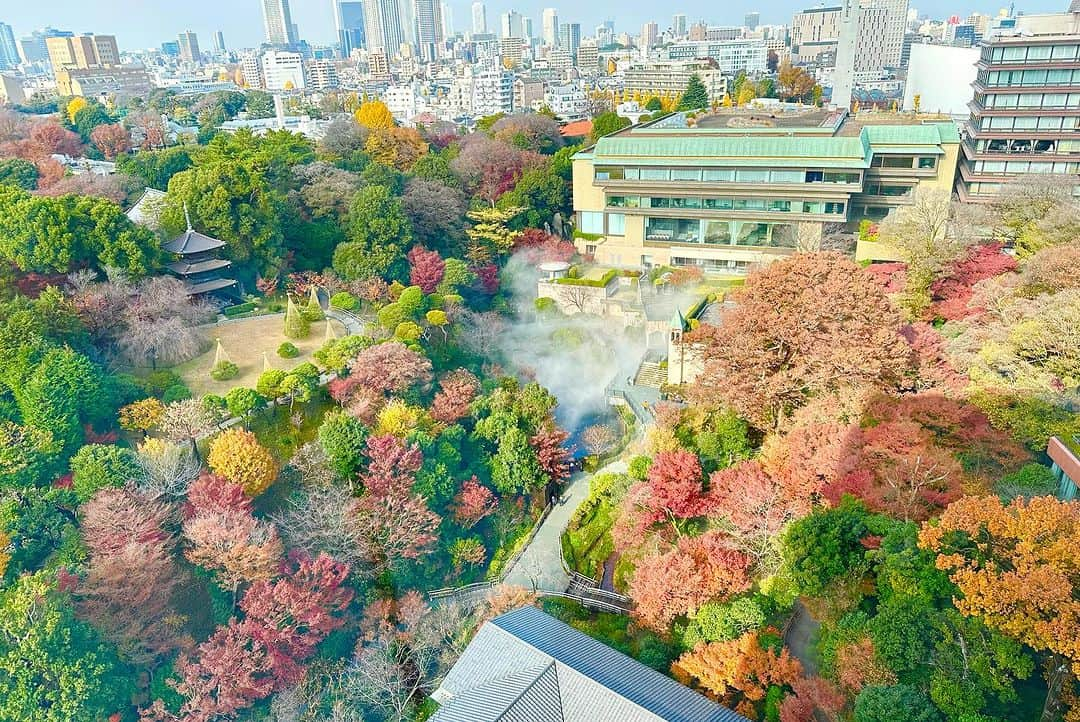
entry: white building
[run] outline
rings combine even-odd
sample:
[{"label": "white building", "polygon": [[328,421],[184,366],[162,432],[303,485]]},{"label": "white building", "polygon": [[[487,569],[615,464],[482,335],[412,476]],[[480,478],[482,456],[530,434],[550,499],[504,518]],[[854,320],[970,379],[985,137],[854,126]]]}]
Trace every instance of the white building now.
[{"label": "white building", "polygon": [[912,45],[902,108],[907,112],[915,109],[915,97],[919,98],[920,111],[946,113],[964,119],[971,113],[967,105],[973,98],[972,84],[976,78],[980,49],[939,45],[918,44]]},{"label": "white building", "polygon": [[471,9],[472,17],[472,34],[484,34],[488,32],[487,23],[487,15],[485,3],[478,1],[472,3]]},{"label": "white building", "polygon": [[566,121],[580,119],[586,115],[588,103],[586,95],[582,89],[576,84],[571,83],[563,85],[550,85],[545,90],[543,103],[548,106],[558,119]]},{"label": "white building", "polygon": [[485,71],[473,75],[472,82],[471,115],[482,116],[500,113],[511,113],[513,109],[513,74],[505,71]]},{"label": "white building", "polygon": [[261,62],[264,87],[269,90],[287,90],[302,89],[306,87],[303,61],[301,53],[270,50],[264,53]]},{"label": "white building", "polygon": [[264,82],[262,70],[261,59],[257,54],[248,52],[242,55],[240,59],[240,67],[244,86],[251,88],[260,88],[264,87]]},{"label": "white building", "polygon": [[420,104],[421,98],[414,84],[407,84],[403,85],[391,85],[382,93],[381,98],[393,116],[400,122],[404,123],[418,114],[421,109]]},{"label": "white building", "polygon": [[687,61],[708,59],[715,60],[720,71],[733,75],[743,71],[749,74],[764,73],[767,68],[767,48],[761,40],[729,40],[723,41],[680,42],[669,45],[664,51],[667,60],[678,61]]},{"label": "white building", "polygon": [[336,68],[333,62],[328,59],[312,59],[307,62],[307,74],[308,86],[317,90],[324,90],[338,87],[340,84]]},{"label": "white building", "polygon": [[542,13],[542,40],[543,44],[549,47],[557,47],[558,43],[558,30],[559,24],[557,10],[553,8],[545,8]]}]

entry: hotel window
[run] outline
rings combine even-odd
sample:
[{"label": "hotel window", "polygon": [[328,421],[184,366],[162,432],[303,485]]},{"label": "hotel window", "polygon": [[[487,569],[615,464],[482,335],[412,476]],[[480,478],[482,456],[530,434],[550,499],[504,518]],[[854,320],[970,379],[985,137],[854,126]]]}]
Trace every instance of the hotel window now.
[{"label": "hotel window", "polygon": [[880,155],[874,157],[871,163],[872,167],[877,167],[895,169],[911,169],[914,165],[914,156],[884,156]]},{"label": "hotel window", "polygon": [[789,183],[794,184],[803,182],[805,177],[805,171],[771,171],[770,176],[771,183]]},{"label": "hotel window", "polygon": [[670,175],[671,171],[669,169],[643,168],[641,171],[641,180],[664,181],[670,180]]},{"label": "hotel window", "polygon": [[636,168],[624,168],[624,176],[626,180],[640,180],[640,169]]},{"label": "hotel window", "polygon": [[722,245],[730,245],[731,241],[731,228],[730,221],[724,220],[708,220],[703,221],[704,233],[704,241],[707,244]]},{"label": "hotel window", "polygon": [[607,203],[608,207],[627,208],[636,208],[640,207],[640,197],[636,196],[608,196]]},{"label": "hotel window", "polygon": [[701,222],[697,220],[660,218],[648,218],[646,225],[646,239],[654,241],[665,241],[687,243],[700,243],[699,235]]},{"label": "hotel window", "polygon": [[808,183],[814,183],[823,182],[824,178],[824,171],[814,170],[816,171],[806,171],[805,176],[805,181]]},{"label": "hotel window", "polygon": [[742,183],[766,183],[769,179],[769,171],[765,170],[738,170],[736,173],[736,181]]},{"label": "hotel window", "polygon": [[824,205],[824,212],[828,214],[835,214],[840,215],[844,214],[845,208],[845,204],[840,202],[826,202]]},{"label": "hotel window", "polygon": [[860,182],[860,174],[856,172],[824,172],[823,177],[824,182],[831,183],[856,184]]},{"label": "hotel window", "polygon": [[625,235],[625,215],[620,213],[609,213],[607,216],[607,234],[621,236]]},{"label": "hotel window", "polygon": [[673,169],[671,172],[671,180],[676,181],[685,181],[700,182],[702,179],[702,171],[695,169]]},{"label": "hotel window", "polygon": [[823,212],[823,202],[803,202],[802,207],[802,213],[810,213],[819,214]]},{"label": "hotel window", "polygon": [[703,200],[703,208],[713,210],[730,210],[733,204],[732,199],[724,198],[708,198]]},{"label": "hotel window", "polygon": [[600,212],[581,211],[581,225],[580,230],[585,233],[596,234],[604,234],[604,214]]},{"label": "hotel window", "polygon": [[768,202],[768,210],[774,212],[789,212],[791,209],[791,201],[785,200],[773,200]]},{"label": "hotel window", "polygon": [[756,210],[765,210],[766,205],[764,200],[754,199],[734,199],[733,210],[739,211]]},{"label": "hotel window", "polygon": [[705,170],[703,174],[704,181],[709,182],[733,182],[735,179],[735,170],[714,170]]}]

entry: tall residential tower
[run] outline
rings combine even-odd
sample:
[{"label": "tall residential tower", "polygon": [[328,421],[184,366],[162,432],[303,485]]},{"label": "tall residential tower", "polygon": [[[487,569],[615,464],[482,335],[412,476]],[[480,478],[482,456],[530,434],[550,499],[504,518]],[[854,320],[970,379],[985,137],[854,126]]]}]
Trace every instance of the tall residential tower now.
[{"label": "tall residential tower", "polygon": [[288,0],[262,0],[266,41],[272,45],[287,45],[291,46],[297,44],[298,40],[295,26],[292,21]]}]

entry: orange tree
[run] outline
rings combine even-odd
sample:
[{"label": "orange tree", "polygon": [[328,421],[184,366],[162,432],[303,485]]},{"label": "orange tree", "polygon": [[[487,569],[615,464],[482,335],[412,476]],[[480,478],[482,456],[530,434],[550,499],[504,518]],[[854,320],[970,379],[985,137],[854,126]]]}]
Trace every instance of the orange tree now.
[{"label": "orange tree", "polygon": [[1049,678],[1050,690],[1044,718],[1055,713],[1059,698],[1074,703],[1064,719],[1073,722],[1080,720],[1080,706],[1073,701],[1072,683],[1080,673],[1080,502],[1063,502],[1052,497],[1018,498],[1006,505],[997,497],[965,497],[949,506],[937,522],[925,524],[919,536],[919,545],[937,553],[936,566],[947,573],[963,595],[953,601],[962,614],[981,617],[985,624],[1040,651],[1048,651],[1052,655]]}]

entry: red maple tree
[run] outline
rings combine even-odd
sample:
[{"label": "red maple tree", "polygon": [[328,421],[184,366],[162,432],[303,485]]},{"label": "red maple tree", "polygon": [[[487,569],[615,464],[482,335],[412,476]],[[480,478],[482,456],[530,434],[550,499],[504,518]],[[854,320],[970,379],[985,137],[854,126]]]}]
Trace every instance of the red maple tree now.
[{"label": "red maple tree", "polygon": [[439,382],[440,390],[434,397],[431,408],[431,417],[437,421],[448,424],[452,424],[469,415],[470,411],[470,405],[475,398],[480,388],[479,380],[471,373],[464,369],[459,369],[443,377]]},{"label": "red maple tree", "polygon": [[480,483],[475,475],[462,484],[461,489],[455,497],[452,505],[454,520],[467,529],[472,528],[481,520],[495,511],[498,505],[495,495],[491,490]]},{"label": "red maple tree", "polygon": [[445,271],[445,262],[438,252],[428,250],[420,246],[415,246],[406,254],[410,265],[410,283],[421,288],[425,294],[434,293],[438,285],[442,281]]}]

